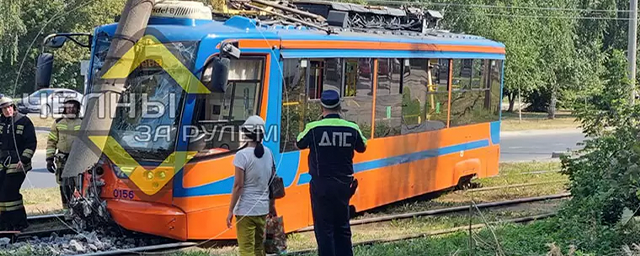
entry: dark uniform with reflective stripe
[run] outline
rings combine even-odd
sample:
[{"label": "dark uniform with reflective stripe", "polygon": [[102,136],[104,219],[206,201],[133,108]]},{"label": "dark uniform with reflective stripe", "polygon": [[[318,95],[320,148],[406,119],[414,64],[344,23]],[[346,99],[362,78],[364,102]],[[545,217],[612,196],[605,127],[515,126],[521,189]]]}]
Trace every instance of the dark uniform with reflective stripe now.
[{"label": "dark uniform with reflective stripe", "polygon": [[[3,115],[0,119],[0,160],[3,168],[0,172],[0,228],[7,230],[22,230],[28,226],[26,213],[20,192],[20,189],[26,177],[26,173],[32,169],[31,164],[31,160],[36,149],[37,143],[36,135],[34,125],[30,119],[16,110],[13,118],[8,118]],[[23,168],[17,168],[18,162],[22,162]],[[15,144],[14,141],[14,133],[15,135]]]},{"label": "dark uniform with reflective stripe", "polygon": [[[308,156],[309,172],[312,178],[310,182],[310,191],[315,234],[318,246],[319,256],[352,256],[351,232],[349,222],[349,201],[353,193],[352,188],[354,184],[353,171],[353,162],[354,150],[361,153],[365,151],[367,142],[357,124],[341,119],[338,114],[327,114],[322,120],[309,123],[297,139],[297,147],[301,149],[310,148],[309,158]],[[325,108],[337,107],[339,103],[339,95],[334,91],[325,91],[322,95],[322,103]]]}]

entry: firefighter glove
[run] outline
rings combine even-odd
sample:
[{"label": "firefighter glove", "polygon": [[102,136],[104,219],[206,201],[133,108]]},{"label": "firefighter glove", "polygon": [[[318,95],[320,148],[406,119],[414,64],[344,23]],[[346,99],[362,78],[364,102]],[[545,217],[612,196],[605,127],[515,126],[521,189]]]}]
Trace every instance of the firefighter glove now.
[{"label": "firefighter glove", "polygon": [[47,170],[51,173],[55,173],[55,171],[53,159],[47,159]]}]

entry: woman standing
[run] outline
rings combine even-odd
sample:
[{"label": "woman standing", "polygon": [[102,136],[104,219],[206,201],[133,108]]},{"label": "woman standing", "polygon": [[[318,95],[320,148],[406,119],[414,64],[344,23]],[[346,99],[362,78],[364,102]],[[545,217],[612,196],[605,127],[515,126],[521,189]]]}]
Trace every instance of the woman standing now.
[{"label": "woman standing", "polygon": [[231,200],[227,222],[228,228],[232,227],[231,222],[234,215],[236,216],[237,236],[239,251],[241,256],[250,255],[261,256],[265,256],[264,244],[264,240],[266,217],[273,209],[273,201],[269,199],[269,184],[273,168],[273,156],[270,150],[262,145],[262,139],[264,135],[264,120],[258,116],[250,116],[242,126],[242,131],[249,140],[244,148],[237,152],[233,162],[235,166],[235,177]]}]

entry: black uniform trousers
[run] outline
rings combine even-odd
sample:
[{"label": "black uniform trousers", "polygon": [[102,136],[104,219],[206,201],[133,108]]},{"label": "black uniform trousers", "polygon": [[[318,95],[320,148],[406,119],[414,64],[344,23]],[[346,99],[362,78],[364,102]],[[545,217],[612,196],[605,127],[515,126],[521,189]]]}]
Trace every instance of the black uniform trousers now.
[{"label": "black uniform trousers", "polygon": [[318,256],[353,256],[352,247],[349,210],[349,202],[351,195],[350,182],[331,177],[313,177],[310,182],[310,190],[312,211],[315,235],[318,247]]},{"label": "black uniform trousers", "polygon": [[26,213],[23,202],[23,198],[20,192],[20,189],[27,175],[22,170],[12,172],[7,174],[7,168],[3,168],[0,172],[0,205],[0,229],[5,230],[12,230],[10,231],[22,230],[28,226]]}]

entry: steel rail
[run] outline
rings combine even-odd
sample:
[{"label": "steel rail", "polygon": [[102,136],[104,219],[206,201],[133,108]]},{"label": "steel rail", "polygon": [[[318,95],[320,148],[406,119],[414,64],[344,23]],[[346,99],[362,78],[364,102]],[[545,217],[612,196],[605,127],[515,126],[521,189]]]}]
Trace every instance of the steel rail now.
[{"label": "steel rail", "polygon": [[[470,206],[459,206],[455,207],[424,211],[400,214],[350,221],[352,226],[409,218],[421,216],[438,215],[457,212],[468,211]],[[122,249],[92,253],[82,254],[82,256],[90,256],[119,255],[129,253],[138,253],[159,250],[168,250],[192,247],[199,245],[197,242],[176,242],[147,246],[139,247],[128,249]],[[526,198],[494,202],[482,203],[476,205],[478,209],[503,206],[513,205],[531,202],[559,199],[570,197],[570,193],[559,194]],[[405,240],[427,236],[439,235],[446,234],[469,229],[469,226],[463,226],[454,228],[411,235],[393,239],[379,239],[360,242],[353,244],[354,246]],[[504,221],[507,222],[522,222],[549,217],[554,215],[554,213],[525,217]],[[315,251],[314,248],[309,250],[296,251],[284,255],[293,255],[306,253]],[[292,232],[293,233],[312,231],[314,227],[308,227]],[[474,229],[485,227],[485,224],[478,224],[470,226]]]},{"label": "steel rail", "polygon": [[540,182],[534,183],[528,183],[514,184],[510,185],[498,186],[486,187],[469,189],[465,190],[460,191],[473,192],[486,191],[502,189],[507,188],[512,188],[525,187],[541,185],[552,184],[557,183],[568,182],[568,180],[553,180],[551,181]]},{"label": "steel rail", "polygon": [[[398,214],[350,221],[350,225],[354,226],[387,221],[417,217],[424,216],[432,216],[458,212],[468,211],[470,206],[458,206],[455,207],[431,210],[416,212]],[[525,203],[558,199],[566,198],[571,196],[570,192],[552,195],[524,198],[510,200],[495,202],[490,202],[477,204],[478,209],[521,204]],[[308,227],[297,230],[291,233],[296,233],[312,231],[314,230],[313,226]]]},{"label": "steel rail", "polygon": [[128,249],[122,249],[107,251],[93,253],[81,254],[81,256],[98,256],[113,255],[117,255],[147,252],[148,251],[163,250],[176,249],[196,246],[199,244],[195,242],[173,242],[175,243],[170,243],[155,245],[139,247]]},{"label": "steel rail", "polygon": [[[427,237],[432,236],[442,235],[454,233],[461,231],[466,231],[470,229],[478,229],[483,228],[487,226],[486,224],[477,224],[469,226],[461,226],[453,228],[433,231],[399,237],[400,238],[384,239],[376,239],[364,241],[353,243],[353,246],[371,245],[401,241]],[[491,222],[488,224],[520,223],[523,223],[538,220],[544,219],[555,216],[558,213],[550,213],[512,219],[495,222]],[[300,255],[314,252],[317,250],[315,249],[309,249],[290,252],[283,255]],[[467,211],[470,208],[466,207]]]}]

